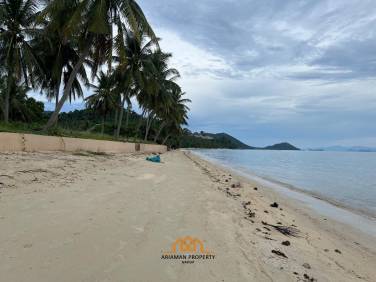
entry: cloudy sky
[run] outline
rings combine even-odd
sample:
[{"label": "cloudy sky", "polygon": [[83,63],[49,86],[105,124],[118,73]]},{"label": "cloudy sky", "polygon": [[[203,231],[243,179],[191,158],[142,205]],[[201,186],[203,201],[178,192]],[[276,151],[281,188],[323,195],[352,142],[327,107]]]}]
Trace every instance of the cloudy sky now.
[{"label": "cloudy sky", "polygon": [[191,100],[190,129],[214,132],[227,132],[252,145],[264,145],[282,141],[288,141],[303,147],[339,144],[344,145],[376,145],[376,1],[372,0],[221,0],[161,0],[157,1],[139,0],[141,5],[159,36],[163,38],[162,47],[174,55],[173,64],[181,71],[182,77],[180,82]]},{"label": "cloudy sky", "polygon": [[172,65],[180,70],[182,76],[180,83],[192,100],[189,127],[192,131],[227,132],[249,144],[259,146],[286,141],[302,147],[312,147],[328,145],[353,145],[376,146],[376,1],[372,0],[163,0],[155,1],[139,0],[140,4],[159,37],[163,39],[161,44],[163,49],[173,53]]}]

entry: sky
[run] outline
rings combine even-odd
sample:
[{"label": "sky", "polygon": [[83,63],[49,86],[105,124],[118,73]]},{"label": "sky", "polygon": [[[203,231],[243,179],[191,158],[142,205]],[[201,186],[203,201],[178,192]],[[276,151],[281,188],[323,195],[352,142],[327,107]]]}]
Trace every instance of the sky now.
[{"label": "sky", "polygon": [[[196,0],[138,0],[161,42],[162,49],[173,54],[171,65],[179,70],[182,76],[179,83],[192,101],[190,105],[189,128],[193,131],[226,132],[250,145],[263,146],[286,141],[303,148],[335,145],[354,146],[376,146],[376,0]],[[80,105],[72,105],[65,109],[75,108]]]}]

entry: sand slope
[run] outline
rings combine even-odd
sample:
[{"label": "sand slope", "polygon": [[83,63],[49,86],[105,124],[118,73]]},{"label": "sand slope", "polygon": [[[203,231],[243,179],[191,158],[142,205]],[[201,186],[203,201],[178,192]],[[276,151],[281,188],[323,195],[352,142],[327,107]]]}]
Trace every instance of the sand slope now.
[{"label": "sand slope", "polygon": [[[293,203],[260,186],[257,191],[253,190],[255,184],[236,177],[193,156],[182,152],[171,152],[163,155],[161,164],[146,162],[143,155],[114,155],[110,156],[26,153],[0,154],[0,281],[250,281],[308,281],[312,277],[320,281],[374,281],[376,270],[375,240],[365,237],[352,230],[348,230],[344,233],[341,225],[321,219],[296,208]],[[215,253],[215,259],[186,264],[173,260],[161,260],[161,254],[169,249],[174,239],[189,235],[203,240],[206,247]],[[294,225],[300,230],[300,238],[288,238],[273,229],[263,225],[261,221],[275,224]],[[268,206],[274,201],[278,201],[283,210]],[[271,250],[278,250],[284,253],[288,258],[277,255]],[[248,218],[248,209],[255,213],[255,218]],[[280,243],[289,239],[291,246],[285,246]],[[230,188],[240,180],[241,188]],[[248,201],[252,202],[245,210],[244,203]]]}]

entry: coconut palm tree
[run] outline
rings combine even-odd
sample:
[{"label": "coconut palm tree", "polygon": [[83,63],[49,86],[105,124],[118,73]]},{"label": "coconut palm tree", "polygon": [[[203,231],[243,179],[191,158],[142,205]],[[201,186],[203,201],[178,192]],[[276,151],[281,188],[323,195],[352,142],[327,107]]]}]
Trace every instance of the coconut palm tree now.
[{"label": "coconut palm tree", "polygon": [[102,118],[102,126],[101,133],[104,134],[104,129],[105,121],[107,114],[114,110],[116,105],[115,101],[114,88],[114,77],[110,75],[106,75],[102,70],[97,77],[98,85],[91,85],[94,89],[94,94],[93,94],[85,99],[87,108],[92,109],[99,114]]},{"label": "coconut palm tree", "polygon": [[136,1],[132,0],[83,0],[79,1],[71,0],[51,0],[42,13],[43,16],[50,19],[53,26],[58,18],[60,10],[67,5],[74,8],[75,12],[67,17],[63,17],[66,21],[62,29],[67,41],[78,41],[78,47],[79,59],[74,66],[67,82],[60,100],[54,112],[51,116],[45,127],[46,130],[54,124],[62,107],[67,99],[71,90],[74,80],[79,70],[85,61],[89,56],[93,58],[93,74],[95,74],[99,66],[106,62],[112,61],[112,48],[114,39],[113,32],[113,26],[116,24],[119,30],[119,24],[124,24],[130,27],[138,39],[141,39],[141,34],[145,33],[153,39],[156,39],[153,31]]},{"label": "coconut palm tree", "polygon": [[173,97],[174,101],[171,107],[165,107],[161,113],[160,118],[160,125],[156,134],[154,138],[154,142],[157,142],[162,131],[166,126],[173,125],[176,127],[180,127],[182,125],[187,125],[187,121],[188,117],[187,114],[190,108],[186,104],[191,102],[191,100],[182,97],[186,94],[182,92],[173,92],[174,99]]},{"label": "coconut palm tree", "polygon": [[[65,36],[63,32],[64,22],[65,17],[71,15],[76,11],[69,6],[64,6],[59,11],[59,15],[53,25],[47,20],[40,17],[38,18],[38,22],[41,27],[43,27],[43,32],[38,34],[33,41],[33,46],[38,53],[38,57],[41,61],[44,69],[43,75],[38,77],[39,87],[45,92],[48,99],[50,100],[55,99],[55,109],[59,101],[59,93],[61,85],[64,89],[76,62],[77,63],[79,59],[79,55],[77,51],[77,46],[76,42],[65,40]],[[83,97],[83,93],[80,81],[81,81],[86,85],[88,85],[89,81],[84,64],[78,69],[78,73],[74,80],[72,88],[68,98],[70,102],[77,98]],[[86,66],[90,67],[90,62],[86,61],[85,60]]]},{"label": "coconut palm tree", "polygon": [[158,116],[163,116],[164,112],[169,110],[172,106],[174,102],[173,95],[174,91],[180,92],[181,90],[179,85],[175,82],[178,77],[180,77],[179,73],[176,69],[168,67],[168,61],[171,56],[171,54],[157,50],[150,55],[150,59],[153,65],[153,71],[148,80],[148,88],[138,95],[138,102],[143,109],[143,113],[146,114],[146,126],[144,140],[146,141],[148,137],[150,129],[154,119]]},{"label": "coconut palm tree", "polygon": [[8,91],[4,95],[3,113],[6,124],[9,120],[9,105],[11,89],[23,81],[27,86],[33,83],[33,72],[42,72],[42,68],[34,50],[30,44],[30,40],[38,31],[35,27],[34,22],[37,5],[35,0],[4,0],[0,2],[0,64],[5,66],[6,72],[6,83]]},{"label": "coconut palm tree", "polygon": [[115,40],[115,48],[118,54],[115,59],[118,64],[115,70],[115,75],[116,77],[118,94],[120,95],[119,99],[119,108],[120,110],[117,125],[116,136],[118,139],[122,122],[125,102],[127,105],[127,117],[131,108],[131,104],[130,100],[132,97],[137,95],[145,89],[147,85],[146,80],[147,78],[153,70],[153,65],[150,59],[150,55],[152,52],[152,48],[156,47],[155,41],[151,40],[147,41],[146,36],[141,36],[140,40],[137,39],[135,33],[126,29],[125,24],[119,24],[118,34]]}]

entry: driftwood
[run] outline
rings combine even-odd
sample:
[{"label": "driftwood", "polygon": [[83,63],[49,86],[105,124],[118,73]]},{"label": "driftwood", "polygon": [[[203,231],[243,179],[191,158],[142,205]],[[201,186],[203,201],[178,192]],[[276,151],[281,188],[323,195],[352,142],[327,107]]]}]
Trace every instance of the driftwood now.
[{"label": "driftwood", "polygon": [[262,224],[268,226],[272,227],[276,230],[283,234],[283,235],[288,236],[298,237],[298,235],[300,231],[296,228],[288,226],[285,226],[273,225],[266,222],[262,221]]}]

